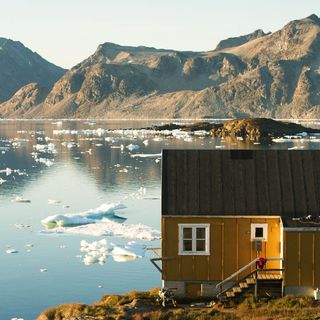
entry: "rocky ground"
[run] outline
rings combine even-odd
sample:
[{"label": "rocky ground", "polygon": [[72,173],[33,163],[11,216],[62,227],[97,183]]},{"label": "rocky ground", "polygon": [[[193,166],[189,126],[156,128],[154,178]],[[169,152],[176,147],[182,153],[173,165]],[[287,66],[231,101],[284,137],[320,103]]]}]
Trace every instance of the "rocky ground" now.
[{"label": "rocky ground", "polygon": [[62,305],[45,310],[36,320],[109,320],[113,319],[122,320],[140,320],[144,319],[155,320],[160,319],[165,320],[169,319],[182,320],[193,320],[197,319],[201,320],[218,319],[234,320],[247,319],[271,320],[280,319],[301,320],[320,319],[320,303],[311,298],[303,297],[293,297],[289,296],[279,299],[259,300],[255,300],[252,296],[248,296],[240,302],[233,302],[226,305],[219,303],[209,307],[206,303],[179,300],[176,308],[172,307],[162,308],[156,302],[158,288],[147,292],[130,292],[124,295],[106,295],[98,302],[91,305],[87,305],[78,303]]}]

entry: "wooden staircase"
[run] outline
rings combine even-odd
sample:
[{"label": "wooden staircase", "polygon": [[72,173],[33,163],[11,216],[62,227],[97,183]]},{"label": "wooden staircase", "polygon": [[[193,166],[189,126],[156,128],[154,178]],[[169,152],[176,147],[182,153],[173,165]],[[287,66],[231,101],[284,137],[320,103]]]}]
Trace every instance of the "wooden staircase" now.
[{"label": "wooden staircase", "polygon": [[237,298],[241,296],[246,293],[250,293],[258,295],[260,297],[282,297],[282,277],[278,274],[258,274],[257,278],[251,276],[241,281],[236,283],[217,295],[217,298],[221,301],[225,301],[231,298]]},{"label": "wooden staircase", "polygon": [[[226,279],[220,282],[216,287],[220,288],[220,292],[215,297],[221,301],[226,301],[242,297],[245,293],[253,293],[257,297],[281,297],[283,294],[283,285],[282,272],[285,269],[262,269],[258,268],[250,272],[239,280],[230,284],[230,281],[235,277],[244,271],[248,268],[253,266],[256,261],[255,259],[246,266],[242,268]],[[273,261],[279,258],[272,258]]]}]

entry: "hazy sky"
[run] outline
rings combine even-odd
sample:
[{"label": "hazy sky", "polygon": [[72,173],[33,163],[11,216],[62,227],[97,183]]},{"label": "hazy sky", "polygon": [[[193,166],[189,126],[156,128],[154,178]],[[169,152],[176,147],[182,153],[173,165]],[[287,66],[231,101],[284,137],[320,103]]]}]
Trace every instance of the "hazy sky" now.
[{"label": "hazy sky", "polygon": [[98,45],[105,42],[113,42],[125,45],[142,45],[181,50],[189,50],[200,51],[213,49],[221,39],[246,34],[260,28],[266,31],[276,31],[289,21],[307,16],[313,13],[320,15],[319,0],[178,0],[30,0],[0,0],[0,36],[20,41],[32,50],[37,52],[46,59],[60,66],[68,68],[78,63],[93,53]]}]

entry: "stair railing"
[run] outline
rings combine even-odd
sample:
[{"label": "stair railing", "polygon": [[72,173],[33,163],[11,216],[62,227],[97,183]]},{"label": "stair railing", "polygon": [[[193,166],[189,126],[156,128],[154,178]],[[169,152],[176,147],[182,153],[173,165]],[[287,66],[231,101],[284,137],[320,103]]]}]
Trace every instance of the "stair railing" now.
[{"label": "stair railing", "polygon": [[256,269],[252,271],[231,285],[220,291],[216,296],[216,298],[218,298],[223,294],[237,286],[242,282],[254,275],[255,277],[255,281],[258,277],[258,273],[260,272],[264,272],[283,271],[285,270],[281,268],[282,269]]},{"label": "stair railing", "polygon": [[[228,290],[223,290],[223,285],[237,276],[252,266],[257,264],[256,263],[259,261],[259,258],[256,258],[243,267],[238,270],[225,279],[220,282],[215,287],[220,289],[220,293],[217,295],[221,295],[223,292]],[[283,258],[266,258],[265,260],[266,262],[271,261],[283,261]],[[270,271],[272,269],[256,269],[248,274],[250,275],[250,276],[255,273],[257,274],[258,270],[261,271],[265,270],[265,271],[269,270]],[[283,271],[283,269],[273,269],[279,271]],[[231,287],[232,288],[234,285],[231,286]],[[246,275],[245,280],[247,277]]]}]

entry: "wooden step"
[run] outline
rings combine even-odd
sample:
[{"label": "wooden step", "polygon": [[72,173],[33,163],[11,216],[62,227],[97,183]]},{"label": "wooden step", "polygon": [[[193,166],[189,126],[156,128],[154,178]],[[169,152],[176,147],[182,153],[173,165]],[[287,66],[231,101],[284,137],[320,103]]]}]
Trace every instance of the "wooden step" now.
[{"label": "wooden step", "polygon": [[239,287],[234,287],[233,290],[233,292],[238,293],[242,292],[242,289]]},{"label": "wooden step", "polygon": [[255,284],[255,279],[251,278],[247,278],[246,281],[247,284]]},{"label": "wooden step", "polygon": [[242,288],[248,288],[248,284],[246,282],[242,282],[239,284],[240,288],[244,289]]},{"label": "wooden step", "polygon": [[235,297],[235,293],[232,291],[228,291],[227,290],[226,295],[228,298]]},{"label": "wooden step", "polygon": [[282,276],[278,274],[259,273],[258,275],[258,279],[264,279],[269,280],[267,279],[274,280],[282,279]]}]

